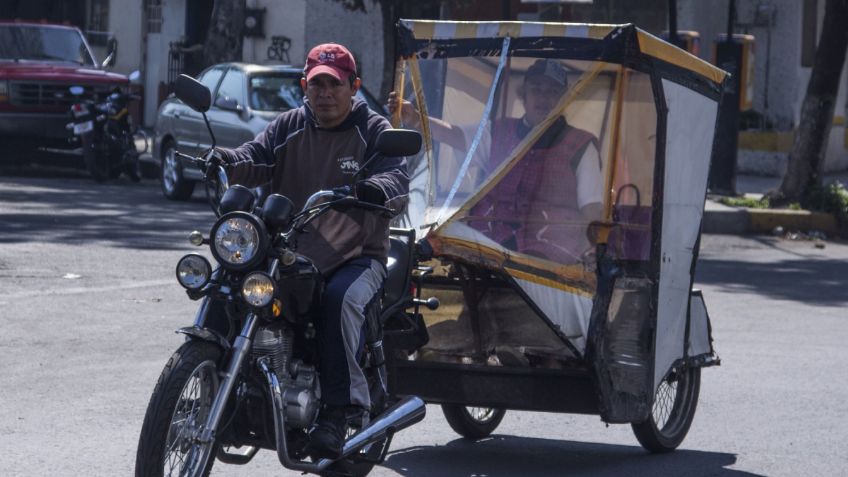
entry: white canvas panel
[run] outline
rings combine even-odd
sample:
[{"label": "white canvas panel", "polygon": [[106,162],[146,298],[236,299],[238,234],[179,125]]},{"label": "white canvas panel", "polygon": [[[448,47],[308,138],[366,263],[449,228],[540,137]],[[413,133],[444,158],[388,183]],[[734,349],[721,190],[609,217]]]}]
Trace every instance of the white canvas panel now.
[{"label": "white canvas panel", "polygon": [[698,294],[692,296],[690,307],[690,339],[689,356],[695,356],[709,354],[712,352],[709,333],[708,315],[702,295]]},{"label": "white canvas panel", "polygon": [[586,339],[592,308],[592,299],[521,279],[515,280],[528,296],[551,321],[555,325],[559,328],[581,354],[585,353]]},{"label": "white canvas panel", "polygon": [[663,88],[668,109],[666,132],[660,280],[658,303],[654,383],[658,383],[676,360],[683,356],[687,311],[691,282],[690,272],[695,244],[698,235],[703,213],[706,185],[718,106],[717,102],[671,81],[663,80]]}]

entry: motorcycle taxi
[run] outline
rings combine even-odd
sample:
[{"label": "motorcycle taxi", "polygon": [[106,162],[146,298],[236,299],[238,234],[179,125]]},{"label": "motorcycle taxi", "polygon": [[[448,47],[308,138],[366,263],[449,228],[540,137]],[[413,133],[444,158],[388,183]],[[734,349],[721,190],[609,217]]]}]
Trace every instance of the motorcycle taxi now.
[{"label": "motorcycle taxi", "polygon": [[[604,423],[629,423],[642,446],[651,452],[668,452],[679,446],[690,428],[698,400],[702,368],[719,365],[703,295],[692,289],[711,157],[725,72],[631,25],[599,25],[514,22],[399,21],[395,92],[414,106],[415,118],[402,126],[419,129],[425,141],[421,152],[410,159],[410,204],[394,228],[393,258],[404,271],[410,262],[419,264],[407,282],[421,301],[401,327],[386,328],[390,394],[418,396],[427,402],[440,404],[451,427],[463,437],[482,438],[495,430],[508,409],[599,415]],[[562,87],[544,92],[554,100],[545,109],[529,103],[532,74],[550,77]],[[447,127],[460,134],[458,142],[437,133]],[[392,119],[400,127],[400,109]],[[529,122],[532,112],[543,117]]]}]

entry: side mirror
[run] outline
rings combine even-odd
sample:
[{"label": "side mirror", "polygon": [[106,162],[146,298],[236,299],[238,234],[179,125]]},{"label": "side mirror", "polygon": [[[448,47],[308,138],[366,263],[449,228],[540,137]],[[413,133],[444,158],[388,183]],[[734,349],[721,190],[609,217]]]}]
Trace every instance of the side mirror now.
[{"label": "side mirror", "polygon": [[183,102],[195,111],[203,113],[208,111],[212,102],[211,97],[211,93],[208,88],[193,78],[182,73],[177,79],[175,83],[175,95]]},{"label": "side mirror", "polygon": [[101,64],[101,68],[105,69],[114,65],[115,61],[115,55],[114,53],[110,53],[103,61]]},{"label": "side mirror", "polygon": [[113,67],[115,65],[117,53],[117,39],[113,37],[110,37],[107,42],[107,55],[101,64],[101,68]]},{"label": "side mirror", "polygon": [[141,75],[139,70],[134,70],[128,77],[130,83],[135,84],[140,84],[140,81]]},{"label": "side mirror", "polygon": [[235,112],[241,114],[245,109],[239,104],[237,100],[228,96],[218,96],[214,102],[215,106],[223,110]]},{"label": "side mirror", "polygon": [[84,88],[81,86],[71,86],[69,89],[70,93],[75,96],[81,96],[84,92]]},{"label": "side mirror", "polygon": [[376,149],[385,156],[394,157],[415,155],[420,151],[422,143],[422,137],[420,133],[414,130],[400,129],[389,129],[381,132],[378,136],[376,142]]}]

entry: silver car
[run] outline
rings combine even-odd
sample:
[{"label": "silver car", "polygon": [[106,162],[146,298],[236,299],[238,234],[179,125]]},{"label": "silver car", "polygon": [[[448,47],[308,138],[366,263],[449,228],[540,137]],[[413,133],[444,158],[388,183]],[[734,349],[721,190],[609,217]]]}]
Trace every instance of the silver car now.
[{"label": "silver car", "polygon": [[[302,69],[291,66],[268,66],[239,63],[226,63],[212,66],[198,75],[198,80],[210,89],[214,101],[207,115],[219,147],[236,147],[252,139],[282,112],[302,105],[303,95],[300,84]],[[201,114],[194,111],[172,95],[159,108],[155,128],[154,157],[161,160],[160,174],[162,191],[165,197],[174,200],[186,200],[190,198],[197,182],[203,179],[201,171],[191,164],[180,159],[175,151],[196,157],[211,146],[209,134]],[[362,87],[358,93],[375,111],[385,114],[384,108]]]}]

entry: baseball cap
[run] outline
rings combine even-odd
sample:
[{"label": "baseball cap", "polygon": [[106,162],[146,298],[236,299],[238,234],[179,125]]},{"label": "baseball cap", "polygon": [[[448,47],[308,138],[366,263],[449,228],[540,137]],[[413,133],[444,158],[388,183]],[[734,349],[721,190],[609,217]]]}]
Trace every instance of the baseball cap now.
[{"label": "baseball cap", "polygon": [[539,59],[528,68],[525,74],[525,79],[535,76],[545,76],[552,80],[564,88],[568,86],[567,74],[564,67],[559,62],[548,59]]},{"label": "baseball cap", "polygon": [[333,43],[327,43],[313,47],[307,56],[304,72],[307,81],[316,75],[321,74],[328,74],[341,81],[345,81],[352,75],[356,76],[356,65],[352,55],[344,46]]}]

